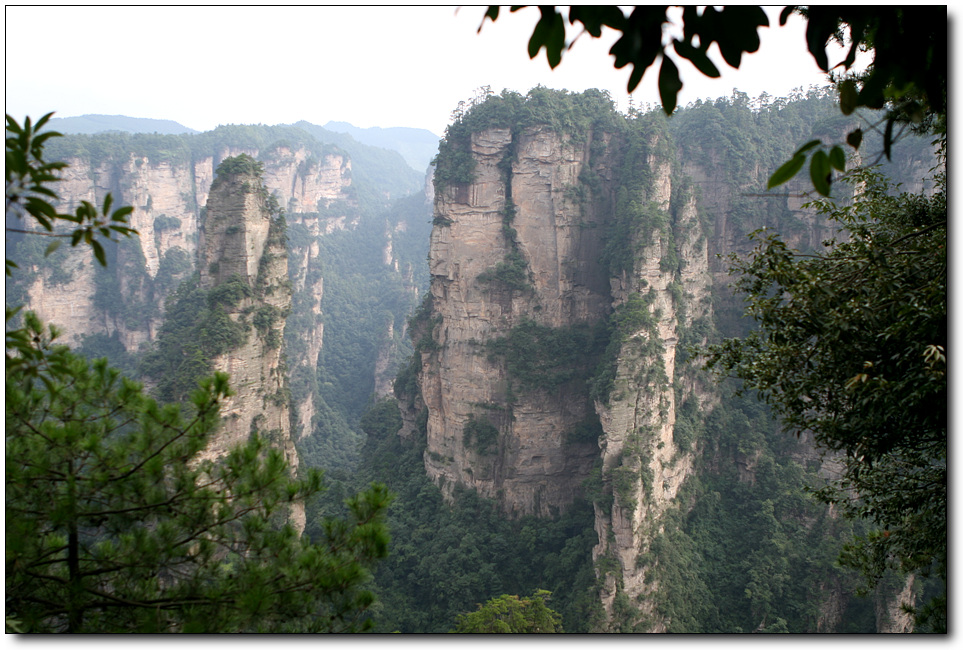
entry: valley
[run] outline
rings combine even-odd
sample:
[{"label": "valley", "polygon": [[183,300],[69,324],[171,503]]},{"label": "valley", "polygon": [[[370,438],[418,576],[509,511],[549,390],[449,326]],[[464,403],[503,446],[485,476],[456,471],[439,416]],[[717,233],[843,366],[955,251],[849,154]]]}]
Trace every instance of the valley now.
[{"label": "valley", "polygon": [[[6,280],[7,305],[22,305],[63,330],[62,341],[87,358],[106,357],[163,403],[184,402],[202,376],[225,371],[236,393],[221,407],[221,427],[199,458],[216,461],[234,444],[258,433],[283,454],[293,472],[324,469],[327,491],[292,511],[290,519],[306,539],[323,539],[322,518],[346,515],[345,499],[376,481],[395,495],[386,517],[391,542],[368,582],[377,599],[367,614],[376,632],[448,632],[460,615],[501,594],[529,595],[546,589],[565,632],[775,633],[908,632],[914,626],[899,604],[919,605],[934,588],[926,579],[892,573],[866,596],[857,573],[835,563],[849,536],[866,528],[810,497],[836,470],[838,456],[783,431],[765,403],[706,372],[701,354],[708,345],[748,334],[752,325],[731,285],[728,256],[746,257],[753,246],[749,233],[769,228],[805,255],[823,249],[825,240],[845,236],[814,207],[808,178],[767,190],[770,173],[810,138],[843,139],[856,122],[840,114],[832,90],[813,88],[786,98],[750,98],[744,94],[687,105],[668,118],[659,110],[619,112],[604,91],[566,92],[539,87],[526,93],[482,94],[450,125],[428,170],[410,166],[425,161],[425,144],[398,140],[391,151],[349,125],[229,125],[205,133],[92,133],[49,140],[47,157],[69,163],[57,190],[66,208],[110,194],[134,210],[130,221],[140,236],[105,245],[108,264],[100,267],[90,251],[63,246],[48,256],[38,238],[8,236],[7,255],[21,270]],[[933,192],[936,155],[925,137],[900,141],[881,171],[908,192]],[[833,185],[834,200],[848,206],[856,190],[842,182]],[[863,152],[882,147],[868,135]]]}]

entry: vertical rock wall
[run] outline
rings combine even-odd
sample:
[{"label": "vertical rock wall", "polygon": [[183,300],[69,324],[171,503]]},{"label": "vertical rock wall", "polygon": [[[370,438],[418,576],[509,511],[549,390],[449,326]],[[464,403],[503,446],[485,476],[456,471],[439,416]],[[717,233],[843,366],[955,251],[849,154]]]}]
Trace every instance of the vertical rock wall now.
[{"label": "vertical rock wall", "polygon": [[[476,162],[474,182],[437,191],[429,263],[433,303],[431,352],[423,354],[422,393],[428,406],[428,446],[425,459],[427,472],[449,496],[455,484],[468,485],[486,496],[499,499],[508,513],[549,515],[568,504],[579,491],[597,453],[593,445],[567,442],[573,429],[592,415],[589,402],[567,385],[518,391],[503,361],[489,357],[485,345],[509,333],[513,327],[527,321],[553,328],[592,323],[606,315],[609,301],[606,283],[595,262],[600,245],[597,223],[603,217],[581,207],[571,191],[587,161],[588,141],[576,144],[548,130],[532,128],[515,135],[507,129],[493,129],[472,134],[471,149]],[[514,251],[524,260],[529,280],[516,287],[484,278]],[[498,429],[497,438],[484,450],[465,436],[471,421]]]},{"label": "vertical rock wall", "polygon": [[[222,174],[214,182],[208,199],[206,218],[202,224],[200,242],[201,286],[206,289],[216,288],[231,280],[243,282],[252,291],[227,309],[228,316],[234,321],[253,322],[252,330],[245,343],[213,359],[213,370],[229,374],[234,395],[226,399],[222,407],[222,424],[215,438],[202,454],[201,458],[218,458],[256,432],[268,438],[273,446],[282,450],[290,466],[296,471],[298,460],[291,433],[287,378],[281,350],[286,318],[291,306],[291,287],[288,281],[288,257],[281,229],[268,208],[267,194],[258,176],[251,174]],[[300,531],[304,528],[304,511],[302,506],[294,515],[294,522]]]},{"label": "vertical rock wall", "polygon": [[[73,250],[65,263],[70,279],[65,283],[40,266],[27,270],[35,275],[27,288],[27,304],[46,321],[57,324],[63,331],[63,341],[76,346],[82,335],[118,333],[127,351],[135,352],[141,344],[153,340],[160,323],[163,302],[170,288],[153,283],[168,251],[181,250],[186,260],[196,259],[202,207],[207,204],[215,169],[223,159],[244,153],[258,158],[258,149],[223,146],[208,156],[199,155],[193,162],[132,154],[121,160],[94,162],[88,157],[67,157],[68,166],[56,188],[66,212],[85,200],[100,205],[108,192],[113,194],[116,205],[133,205],[131,223],[140,235],[124,242],[124,250],[130,245],[140,250],[133,263],[146,269],[147,285],[138,289],[149,294],[142,297],[155,305],[155,316],[132,323],[119,319],[95,304],[96,285],[95,273],[111,273],[124,283],[124,274],[117,268],[101,270],[87,248]],[[314,236],[348,225],[344,215],[319,213],[336,201],[348,201],[351,182],[351,164],[345,155],[330,153],[316,159],[304,148],[277,147],[265,152],[264,186],[291,215],[291,223],[303,223]]]},{"label": "vertical rock wall", "polygon": [[[679,163],[667,133],[638,122],[628,127],[640,132],[582,133],[575,138],[548,127],[489,128],[471,133],[472,181],[437,189],[429,262],[431,295],[414,336],[420,353],[419,384],[427,411],[426,471],[450,499],[459,484],[498,501],[509,516],[555,514],[578,496],[592,491],[598,540],[593,556],[605,618],[597,630],[666,631],[672,623],[660,610],[659,555],[652,543],[665,534],[666,522],[693,507],[679,496],[701,461],[699,442],[678,433],[679,408],[689,401],[704,418],[720,400],[718,390],[682,352],[682,344],[702,344],[718,316],[712,309],[729,280],[721,256],[746,250],[745,233],[789,213],[789,243],[806,249],[832,234],[816,216],[802,208],[793,185],[788,197],[769,199],[775,212],[756,224],[737,212],[739,199],[718,168]],[[493,352],[493,346],[521,328],[554,332],[607,321],[614,341],[602,362],[611,364],[612,388],[589,401],[587,385],[572,382],[546,387],[521,386],[509,360]],[[593,422],[597,439],[572,443],[572,432]],[[829,609],[816,627],[831,629],[838,615]],[[828,604],[841,600],[837,589],[825,584],[823,596]],[[610,260],[627,251],[625,268],[618,272]],[[752,459],[745,459],[744,480],[752,482]],[[514,262],[522,261],[523,273],[506,274]],[[746,179],[748,193],[759,179]]]},{"label": "vertical rock wall", "polygon": [[[599,440],[603,482],[611,488],[611,508],[596,507],[596,529],[600,540],[593,553],[603,579],[601,598],[611,624],[621,626],[640,626],[647,631],[665,631],[665,623],[655,610],[654,597],[660,588],[649,561],[645,561],[653,538],[662,531],[664,518],[668,510],[685,506],[677,501],[679,490],[695,469],[696,451],[692,441],[676,441],[677,410],[685,399],[693,399],[707,412],[716,399],[713,391],[694,368],[677,362],[683,331],[711,316],[710,292],[714,281],[709,269],[708,240],[694,196],[684,186],[671,158],[656,154],[661,136],[653,136],[646,144],[645,165],[653,179],[642,199],[661,215],[662,226],[640,235],[643,239],[624,243],[638,250],[631,268],[611,279],[611,294],[617,321],[636,325],[619,330],[622,341],[617,357],[614,384],[606,402],[595,402],[604,433]],[[612,623],[618,595],[634,604],[635,613],[628,619]]]}]

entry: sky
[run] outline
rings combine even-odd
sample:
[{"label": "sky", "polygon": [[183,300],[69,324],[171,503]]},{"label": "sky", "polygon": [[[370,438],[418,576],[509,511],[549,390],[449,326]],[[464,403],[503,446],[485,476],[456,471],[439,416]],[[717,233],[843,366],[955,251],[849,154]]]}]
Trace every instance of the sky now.
[{"label": "sky", "polygon": [[[469,100],[477,88],[488,85],[496,94],[505,88],[524,93],[537,84],[577,92],[590,88],[607,89],[621,111],[628,108],[628,67],[616,71],[608,51],[618,34],[607,29],[600,40],[582,34],[553,72],[542,51],[534,60],[528,57],[526,44],[540,12],[532,6],[511,15],[505,8],[496,23],[487,21],[479,34],[484,6],[279,7],[229,6],[102,6],[6,6],[6,112],[19,120],[28,114],[35,119],[53,109],[58,117],[100,114],[169,119],[203,132],[222,124],[286,124],[302,120],[321,125],[329,121],[345,121],[360,127],[416,127],[442,135],[459,100]],[[686,62],[679,64],[683,85],[678,104],[731,95],[734,88],[751,95],[787,96],[794,88],[825,84],[825,77],[805,48],[804,23],[796,16],[786,27],[778,27],[778,8],[769,9],[771,27],[761,29],[761,50],[745,57],[738,71],[727,66],[714,47],[721,79],[707,79]],[[659,104],[654,65],[632,97],[636,106]]]}]

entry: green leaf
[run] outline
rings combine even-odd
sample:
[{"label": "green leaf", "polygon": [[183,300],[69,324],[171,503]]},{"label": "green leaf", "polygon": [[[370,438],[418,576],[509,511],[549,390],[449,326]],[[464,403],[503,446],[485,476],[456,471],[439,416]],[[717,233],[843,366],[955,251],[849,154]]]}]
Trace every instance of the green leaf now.
[{"label": "green leaf", "polygon": [[489,6],[485,13],[479,26],[476,33],[480,33],[484,27],[485,19],[488,18],[493,22],[497,20],[499,13],[500,7],[496,5],[494,6]]},{"label": "green leaf", "polygon": [[632,93],[638,85],[643,76],[645,69],[637,65],[633,65],[633,69],[630,76],[627,86],[627,92]]},{"label": "green leaf", "polygon": [[89,242],[92,246],[95,257],[100,264],[105,267],[107,266],[106,256],[103,248],[99,242],[95,239],[90,239]]},{"label": "green leaf", "polygon": [[35,132],[40,129],[51,119],[55,112],[49,112],[41,117],[37,122],[34,128]]},{"label": "green leaf", "polygon": [[565,42],[565,33],[564,18],[552,6],[540,7],[541,16],[534,29],[528,45],[529,58],[535,58],[542,47],[546,49],[546,54],[550,67],[554,69],[560,62]]},{"label": "green leaf", "polygon": [[851,115],[858,105],[859,100],[858,95],[858,89],[855,80],[851,79],[846,79],[838,85],[839,97],[839,103],[841,112],[845,115]]},{"label": "green leaf", "polygon": [[847,143],[853,148],[858,150],[862,140],[862,130],[858,128],[847,135]]},{"label": "green leaf", "polygon": [[822,71],[828,72],[829,66],[825,46],[835,32],[837,25],[835,11],[820,11],[821,7],[810,7],[809,12],[806,33],[807,46],[809,51]]},{"label": "green leaf", "polygon": [[794,156],[798,156],[803,154],[822,143],[817,139],[808,142],[801,147],[795,152]]},{"label": "green leaf", "polygon": [[113,213],[111,217],[111,221],[117,221],[126,222],[128,216],[132,214],[133,210],[133,206],[125,206],[120,208]]},{"label": "green leaf", "polygon": [[780,12],[779,23],[780,26],[785,26],[786,22],[787,22],[789,17],[792,13],[795,8],[794,6],[787,6]]},{"label": "green leaf", "polygon": [[622,32],[626,21],[624,13],[617,6],[599,5],[589,6],[571,6],[569,14],[569,23],[581,22],[589,34],[596,38],[601,36],[601,28],[606,25]]},{"label": "green leaf", "polygon": [[806,156],[797,154],[792,158],[777,169],[770,178],[767,185],[767,190],[784,183],[794,177],[804,165]]},{"label": "green leaf", "polygon": [[844,152],[841,147],[837,145],[832,148],[829,153],[829,162],[834,168],[841,172],[845,172],[846,161]]},{"label": "green leaf", "polygon": [[663,55],[662,62],[660,70],[658,83],[661,101],[666,114],[670,114],[675,110],[677,101],[677,96],[682,87],[682,83],[679,77],[678,69],[672,60],[667,56]]},{"label": "green leaf", "polygon": [[673,42],[674,48],[679,55],[693,63],[696,68],[706,76],[712,78],[717,78],[721,76],[719,70],[708,57],[705,50],[693,47],[690,43],[674,40]]},{"label": "green leaf", "polygon": [[48,245],[43,256],[47,257],[57,250],[61,246],[61,241],[57,240]]},{"label": "green leaf", "polygon": [[830,177],[831,171],[828,154],[821,150],[815,152],[812,157],[810,164],[810,176],[815,189],[823,196],[829,196],[831,180]]},{"label": "green leaf", "polygon": [[5,115],[6,121],[6,130],[12,133],[17,134],[21,134],[22,130],[18,122],[8,114]]}]

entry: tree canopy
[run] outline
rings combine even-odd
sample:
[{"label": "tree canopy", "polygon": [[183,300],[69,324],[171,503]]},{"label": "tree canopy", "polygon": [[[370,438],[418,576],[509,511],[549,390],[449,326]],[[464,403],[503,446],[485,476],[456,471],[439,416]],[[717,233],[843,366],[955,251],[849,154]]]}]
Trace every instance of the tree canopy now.
[{"label": "tree canopy", "polygon": [[362,615],[374,598],[363,586],[369,565],[386,554],[387,536],[382,521],[388,494],[377,486],[350,501],[350,519],[324,522],[325,542],[312,545],[287,520],[290,508],[322,490],[321,472],[307,469],[302,479],[292,479],[282,453],[257,436],[217,461],[196,460],[218,427],[220,401],[230,393],[226,375],[218,374],[202,383],[185,414],[178,404],[162,407],[102,359],[92,363],[53,343],[54,330],[46,332],[34,315],[28,313],[26,330],[30,337],[7,364],[6,399],[6,613],[23,632],[134,632],[351,631],[366,626]]},{"label": "tree canopy", "polygon": [[[934,572],[946,581],[947,359],[947,313],[946,200],[944,175],[938,175],[938,191],[932,195],[890,194],[886,182],[869,170],[852,175],[858,194],[849,206],[822,199],[814,205],[840,229],[840,241],[830,241],[825,251],[807,255],[789,249],[777,234],[764,230],[754,234],[758,246],[747,259],[730,258],[737,288],[747,299],[747,314],[754,318],[759,328],[742,339],[731,339],[710,348],[707,362],[721,373],[736,376],[772,406],[790,432],[807,433],[842,466],[839,475],[816,495],[827,502],[839,504],[850,516],[870,519],[879,529],[856,539],[841,558],[876,582],[890,566],[905,572]],[[919,619],[938,628],[945,627],[945,597]]]},{"label": "tree canopy", "polygon": [[474,612],[463,614],[458,617],[454,633],[563,633],[560,616],[546,605],[546,601],[550,598],[551,592],[538,588],[530,598],[520,598],[516,595],[502,595],[488,601]]}]

